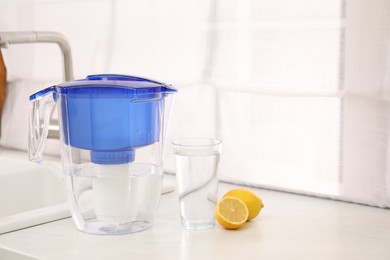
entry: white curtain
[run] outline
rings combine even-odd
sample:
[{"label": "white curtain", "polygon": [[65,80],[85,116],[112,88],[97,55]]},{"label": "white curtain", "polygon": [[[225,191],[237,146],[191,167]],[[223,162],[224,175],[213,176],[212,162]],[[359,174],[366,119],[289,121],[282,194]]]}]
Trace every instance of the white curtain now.
[{"label": "white curtain", "polygon": [[[159,1],[155,0],[137,1],[113,0],[34,0],[0,0],[0,31],[21,30],[49,30],[61,32],[67,36],[72,47],[76,79],[95,73],[119,73],[145,76],[170,83],[179,89],[176,99],[168,140],[181,137],[217,137],[225,141],[220,170],[222,180],[251,185],[346,200],[383,207],[390,207],[390,180],[388,152],[390,145],[388,140],[390,111],[388,106],[390,77],[389,55],[390,37],[390,4],[388,0],[263,0],[185,1],[179,0]],[[14,46],[4,52],[11,82],[22,78],[34,82],[61,82],[61,62],[58,50],[55,46]],[[173,158],[168,144],[165,163],[167,171],[173,171]]]}]

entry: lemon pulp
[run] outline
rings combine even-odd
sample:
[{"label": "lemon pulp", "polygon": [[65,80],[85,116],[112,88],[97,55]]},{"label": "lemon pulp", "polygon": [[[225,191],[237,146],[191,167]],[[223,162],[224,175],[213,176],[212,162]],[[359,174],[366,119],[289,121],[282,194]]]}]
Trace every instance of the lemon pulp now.
[{"label": "lemon pulp", "polygon": [[225,197],[216,205],[216,219],[220,225],[228,229],[236,229],[240,227],[247,221],[249,214],[248,209],[244,202],[239,199],[232,197]]}]

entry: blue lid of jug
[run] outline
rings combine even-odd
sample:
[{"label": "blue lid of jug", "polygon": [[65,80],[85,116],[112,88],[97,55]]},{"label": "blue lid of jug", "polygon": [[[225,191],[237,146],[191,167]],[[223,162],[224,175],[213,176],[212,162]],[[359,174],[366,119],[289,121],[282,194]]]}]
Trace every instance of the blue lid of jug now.
[{"label": "blue lid of jug", "polygon": [[162,118],[163,101],[166,95],[175,93],[177,90],[166,84],[149,79],[131,76],[108,74],[90,75],[85,79],[71,81],[45,89],[30,96],[30,101],[38,100],[51,93],[56,102],[60,96],[62,101],[57,104],[62,108],[60,118],[62,120],[63,142],[67,145],[77,148],[91,151],[92,162],[100,164],[116,164],[132,162],[135,157],[135,149],[149,145],[159,141],[161,130],[160,126]]},{"label": "blue lid of jug", "polygon": [[90,75],[85,78],[87,79],[70,81],[57,86],[64,88],[71,88],[80,86],[97,85],[95,86],[104,85],[113,85],[117,87],[131,88],[138,89],[153,89],[162,87],[166,87],[170,88],[170,86],[161,82],[156,81],[144,78],[133,76],[124,75],[108,74],[100,74],[96,75]]},{"label": "blue lid of jug", "polygon": [[[96,75],[90,75],[83,79],[66,82],[40,91],[30,96],[30,101],[37,99],[45,95],[49,92],[55,92],[59,94],[84,94],[89,95],[89,98],[97,97],[100,98],[106,95],[112,96],[113,94],[124,95],[134,95],[134,98],[152,98],[158,94],[166,94],[175,93],[177,90],[170,85],[160,82],[140,77],[114,74],[100,74]],[[99,91],[101,89],[104,91]]]},{"label": "blue lid of jug", "polygon": [[[113,94],[117,91],[121,90],[126,89],[126,94],[142,95],[164,93],[173,93],[177,91],[169,85],[164,83],[148,79],[134,76],[121,75],[109,74],[100,74],[98,75],[91,75],[87,76],[85,80],[77,80],[64,83],[57,86],[60,93],[72,93],[80,89],[86,94],[91,94],[95,91],[97,91],[101,88],[111,88],[112,92],[105,89],[103,93],[99,92],[99,96],[102,94]],[[123,92],[118,92],[118,94],[123,94]]]}]

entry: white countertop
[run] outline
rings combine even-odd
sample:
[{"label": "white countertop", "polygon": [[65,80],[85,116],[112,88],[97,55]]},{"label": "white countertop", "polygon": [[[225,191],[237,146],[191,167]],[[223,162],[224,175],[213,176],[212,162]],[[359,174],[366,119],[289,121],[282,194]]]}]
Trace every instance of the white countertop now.
[{"label": "white countertop", "polygon": [[[352,259],[356,260],[361,259],[390,259],[390,210],[383,209],[274,191],[254,189],[262,198],[265,206],[259,217],[248,223],[238,230],[230,231],[218,226],[210,230],[202,231],[186,231],[181,228],[177,194],[173,192],[162,196],[159,210],[153,227],[143,232],[117,236],[99,236],[78,232],[69,218],[9,233],[0,236],[0,259],[95,259],[241,259]],[[220,195],[236,186],[220,183]],[[18,256],[10,251],[26,254],[26,257]],[[173,176],[164,177],[173,180]]]}]

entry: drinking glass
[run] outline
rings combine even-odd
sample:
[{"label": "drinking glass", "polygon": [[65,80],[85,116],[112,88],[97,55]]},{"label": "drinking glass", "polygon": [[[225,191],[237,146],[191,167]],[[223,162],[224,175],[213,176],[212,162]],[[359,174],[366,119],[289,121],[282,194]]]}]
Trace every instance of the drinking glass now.
[{"label": "drinking glass", "polygon": [[172,141],[175,158],[176,176],[180,206],[182,227],[185,229],[194,230],[199,230],[211,228],[215,225],[215,209],[218,197],[218,166],[220,159],[222,145],[222,141],[217,139],[198,138],[196,139],[183,139]]}]

